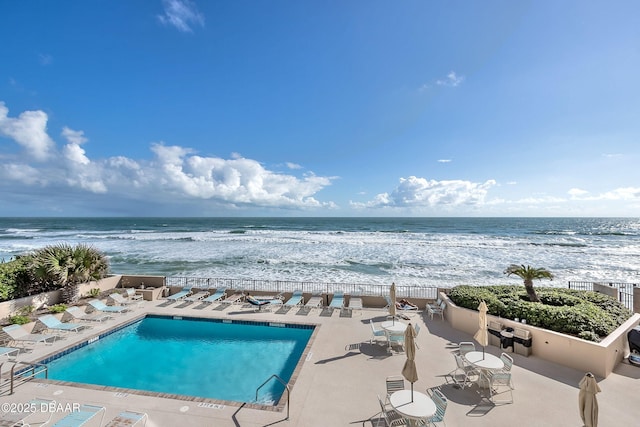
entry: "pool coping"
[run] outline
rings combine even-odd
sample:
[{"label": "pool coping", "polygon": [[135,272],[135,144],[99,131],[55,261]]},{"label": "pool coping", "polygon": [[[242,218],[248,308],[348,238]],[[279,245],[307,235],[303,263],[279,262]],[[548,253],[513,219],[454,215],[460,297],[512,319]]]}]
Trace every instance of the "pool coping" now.
[{"label": "pool coping", "polygon": [[[191,315],[177,315],[151,311],[147,311],[105,330],[90,335],[41,357],[33,363],[44,364],[61,357],[142,320],[149,317],[172,318],[178,320],[187,319],[208,321],[216,323],[228,323],[264,325],[273,327],[302,326],[306,329],[312,329],[311,335],[291,375],[285,391],[291,393],[304,364],[309,357],[312,347],[321,325],[313,322],[295,322],[287,320],[286,322],[246,320],[211,317],[202,317]],[[129,394],[144,396],[157,397],[201,403],[197,406],[214,408],[227,406],[238,407],[277,412],[283,412],[287,404],[287,397],[284,391],[275,405],[268,405],[246,402],[241,402],[201,397],[142,390],[50,379],[34,378],[32,381],[47,384],[53,384],[102,391],[110,391],[125,396]]]}]

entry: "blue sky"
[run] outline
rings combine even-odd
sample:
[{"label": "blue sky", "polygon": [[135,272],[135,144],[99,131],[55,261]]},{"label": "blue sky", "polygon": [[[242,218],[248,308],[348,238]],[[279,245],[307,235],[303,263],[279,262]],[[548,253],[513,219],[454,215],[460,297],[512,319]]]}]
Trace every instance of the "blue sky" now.
[{"label": "blue sky", "polygon": [[123,215],[256,216],[639,216],[640,202],[640,4],[636,1],[597,2],[583,1],[444,1],[226,1],[176,0],[61,2],[27,0],[0,2],[0,216],[118,216]]}]

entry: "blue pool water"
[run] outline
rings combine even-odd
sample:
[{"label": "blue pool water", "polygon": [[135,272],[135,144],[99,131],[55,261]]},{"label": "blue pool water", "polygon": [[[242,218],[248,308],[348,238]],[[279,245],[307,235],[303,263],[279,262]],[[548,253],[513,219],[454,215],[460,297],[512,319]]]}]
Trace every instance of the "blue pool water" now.
[{"label": "blue pool water", "polygon": [[[144,319],[47,363],[49,370],[49,379],[215,399],[240,402],[254,402],[256,398],[256,389],[272,375],[276,374],[288,383],[313,332],[313,327],[283,327],[260,323],[246,322],[224,323],[219,320],[187,318],[183,319],[149,315]],[[261,389],[258,403],[275,404],[283,393],[283,387],[276,381],[272,381]]]}]

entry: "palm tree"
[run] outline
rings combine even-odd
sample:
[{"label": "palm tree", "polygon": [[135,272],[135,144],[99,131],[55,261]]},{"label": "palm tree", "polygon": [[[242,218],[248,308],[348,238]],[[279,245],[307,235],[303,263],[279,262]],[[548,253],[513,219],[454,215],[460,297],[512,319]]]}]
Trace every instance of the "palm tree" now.
[{"label": "palm tree", "polygon": [[547,278],[551,280],[553,279],[553,274],[544,268],[533,268],[530,266],[512,264],[503,272],[509,276],[513,274],[523,279],[525,288],[531,302],[538,302],[540,301],[533,286],[533,280]]},{"label": "palm tree", "polygon": [[107,258],[95,248],[82,244],[73,247],[65,243],[49,246],[36,251],[33,258],[36,275],[40,280],[57,284],[61,290],[61,299],[63,303],[75,303],[79,298],[79,284],[94,280],[98,280],[106,276],[109,266]]}]

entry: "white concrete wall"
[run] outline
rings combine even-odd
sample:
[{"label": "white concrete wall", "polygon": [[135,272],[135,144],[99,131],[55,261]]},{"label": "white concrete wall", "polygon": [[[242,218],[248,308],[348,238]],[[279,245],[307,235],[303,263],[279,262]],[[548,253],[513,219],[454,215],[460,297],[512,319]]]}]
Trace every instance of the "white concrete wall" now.
[{"label": "white concrete wall", "polygon": [[[542,359],[587,372],[606,378],[613,370],[629,353],[627,334],[629,330],[640,324],[640,314],[636,313],[626,322],[599,343],[589,341],[506,319],[488,315],[488,321],[496,321],[501,323],[506,327],[520,328],[527,330],[531,333],[532,341],[531,354]],[[467,333],[472,337],[478,329],[478,312],[457,306],[443,294],[441,295],[448,305],[445,314],[445,320],[450,323],[452,327]]]}]

